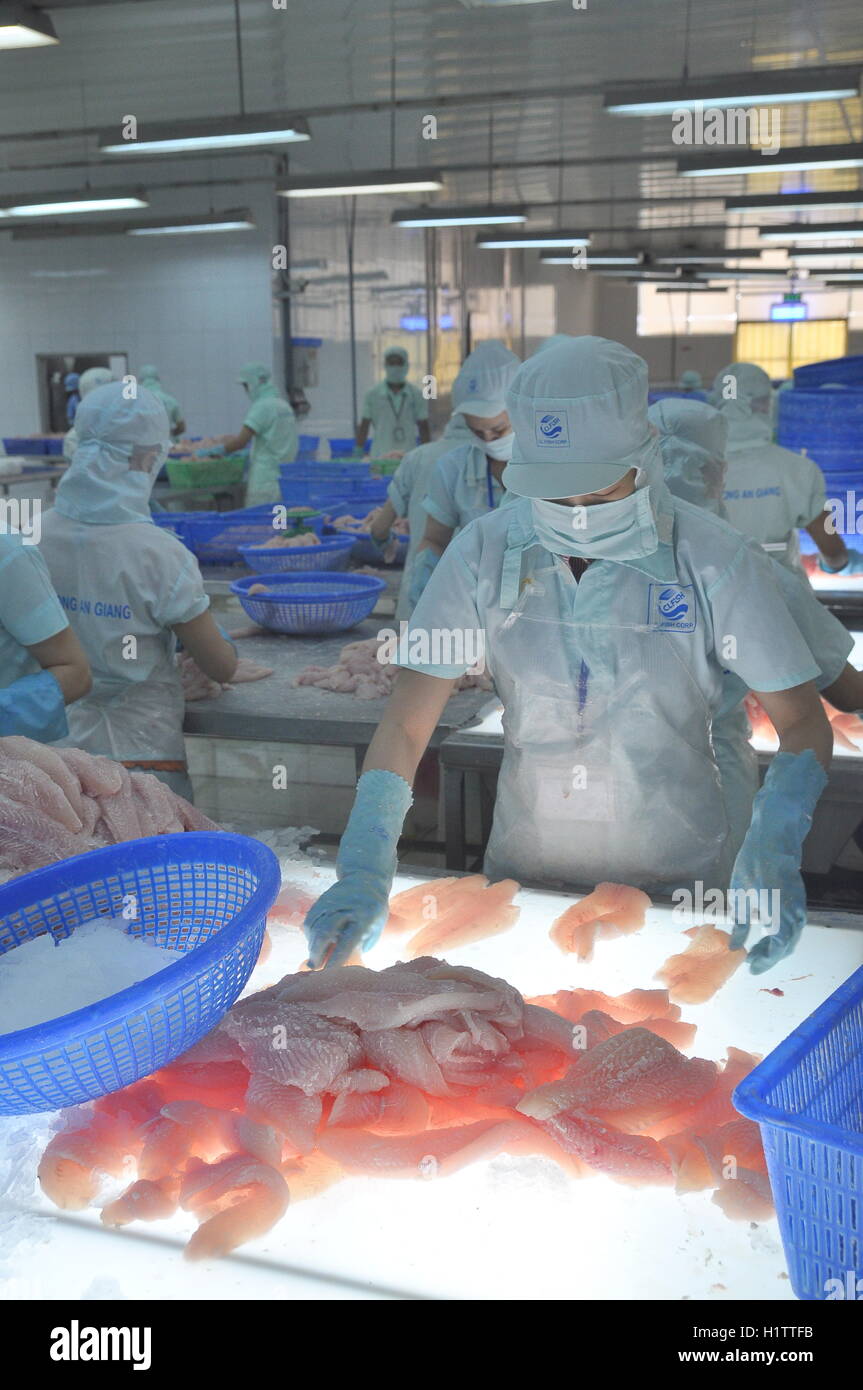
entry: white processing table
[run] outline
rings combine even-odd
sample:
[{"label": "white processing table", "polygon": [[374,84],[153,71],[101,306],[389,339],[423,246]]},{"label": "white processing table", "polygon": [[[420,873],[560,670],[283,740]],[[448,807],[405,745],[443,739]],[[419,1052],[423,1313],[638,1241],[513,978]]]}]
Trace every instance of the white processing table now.
[{"label": "white processing table", "polygon": [[[275,1230],[219,1263],[189,1265],[180,1252],[195,1222],[183,1213],[166,1222],[109,1231],[99,1225],[97,1212],[58,1214],[35,1188],[35,1138],[48,1132],[50,1117],[0,1118],[0,1193],[11,1184],[14,1198],[0,1201],[0,1299],[219,1299],[273,1301],[289,1299],[632,1300],[793,1299],[775,1220],[756,1225],[729,1221],[703,1192],[678,1197],[670,1189],[630,1188],[599,1175],[575,1182],[546,1159],[497,1157],[436,1181],[349,1178],[312,1200],[296,1204]],[[742,968],[712,1002],[683,1010],[684,1017],[699,1024],[693,1053],[720,1060],[728,1044],[765,1054],[863,962],[863,917],[815,915],[792,959],[760,978]],[[680,933],[690,923],[657,906],[640,934],[598,945],[594,961],[584,966],[561,954],[548,938],[550,923],[570,900],[557,894],[522,890],[520,921],[503,935],[448,954],[450,958],[504,977],[528,995],[582,985],[613,993],[652,985],[655,970],[682,945]],[[261,988],[300,965],[306,954],[301,932],[276,929],[272,957],[254,973],[249,989]],[[334,879],[333,869],[304,862],[283,864],[284,876],[321,891]],[[398,959],[398,938],[387,938],[367,956],[369,965],[383,968]],[[396,880],[396,891],[434,876],[405,870]]]}]

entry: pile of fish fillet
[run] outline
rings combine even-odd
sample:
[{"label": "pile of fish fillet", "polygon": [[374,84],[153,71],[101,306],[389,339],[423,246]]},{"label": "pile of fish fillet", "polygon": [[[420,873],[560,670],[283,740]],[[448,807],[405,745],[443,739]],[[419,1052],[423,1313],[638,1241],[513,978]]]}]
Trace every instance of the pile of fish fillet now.
[{"label": "pile of fish fillet", "polygon": [[[67,1127],[51,1139],[38,1174],[45,1195],[65,1210],[102,1205],[101,1219],[108,1227],[163,1220],[182,1208],[200,1222],[184,1252],[192,1260],[218,1257],[269,1231],[295,1202],[311,1197],[349,1176],[438,1179],[471,1162],[502,1155],[546,1157],[575,1179],[599,1172],[619,1182],[668,1186],[682,1193],[706,1189],[729,1217],[761,1220],[773,1211],[758,1126],[738,1116],[730,1093],[758,1059],[730,1046],[723,1064],[687,1055],[697,1032],[665,989],[633,990],[617,997],[579,988],[528,1000],[506,981],[422,952],[426,943],[453,947],[509,927],[518,915],[513,881],[492,885],[476,877],[421,885],[393,897],[388,932],[411,932],[406,961],[377,972],[358,964],[291,975],[235,1004],[216,1029],[179,1058],[147,1079],[67,1114]],[[621,885],[599,885],[579,919],[606,927],[644,915],[644,907]],[[270,923],[298,928],[312,900],[298,884],[285,886]],[[100,1197],[108,1177],[127,1186],[108,1202]],[[715,975],[709,951],[696,975]]]},{"label": "pile of fish fillet", "polygon": [[26,872],[93,849],[143,837],[194,830],[216,831],[221,828],[149,773],[127,770],[118,762],[74,748],[53,748],[20,736],[0,737],[0,867],[17,873]]},{"label": "pile of fish fillet", "polygon": [[[397,666],[378,659],[379,637],[349,643],[341,650],[338,663],[328,667],[311,665],[303,669],[292,683],[296,686],[311,686],[339,693],[353,694],[359,699],[373,699],[389,696],[399,670]],[[490,677],[484,672],[470,670],[456,682],[456,691],[474,689],[492,691],[493,687]]]}]

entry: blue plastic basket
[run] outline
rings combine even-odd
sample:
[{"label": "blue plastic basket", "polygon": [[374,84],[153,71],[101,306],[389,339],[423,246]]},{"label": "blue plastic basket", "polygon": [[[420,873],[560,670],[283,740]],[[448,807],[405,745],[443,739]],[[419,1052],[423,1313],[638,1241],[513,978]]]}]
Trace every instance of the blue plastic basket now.
[{"label": "blue plastic basket", "polygon": [[832,359],[805,365],[795,369],[793,375],[795,388],[811,388],[829,384],[836,384],[863,387],[863,355],[850,355],[842,358]]},{"label": "blue plastic basket", "polygon": [[231,514],[194,513],[186,514],[183,539],[203,565],[229,565],[242,563],[241,546],[260,545],[273,536],[274,530],[269,508],[265,515],[241,518]]},{"label": "blue plastic basket", "polygon": [[[47,455],[52,452],[48,447],[50,441],[44,438],[30,438],[10,437],[3,439],[3,444],[7,454],[11,455],[42,456]],[[62,453],[62,440],[60,448]]]},{"label": "blue plastic basket", "polygon": [[279,861],[269,848],[240,834],[192,832],[134,840],[72,858],[13,880],[0,889],[0,954],[49,931],[58,940],[99,915],[119,916],[132,898],[139,916],[129,923],[129,934],[152,938],[165,948],[185,952],[187,956],[147,979],[94,1004],[35,1027],[0,1035],[0,1114],[37,1113],[80,1103],[117,1090],[159,1069],[211,1031],[235,1001],[248,980],[262,947],[266,915],[280,888]]},{"label": "blue plastic basket", "polygon": [[347,569],[353,550],[352,537],[328,536],[317,545],[282,547],[243,546],[239,549],[248,568],[260,574],[315,571],[319,570],[336,571]]},{"label": "blue plastic basket", "polygon": [[373,576],[326,571],[295,576],[276,576],[268,582],[269,593],[249,596],[248,590],[261,580],[255,575],[232,582],[231,588],[249,617],[261,626],[273,631],[295,635],[316,635],[347,630],[365,619],[372,611],[380,594],[387,586],[385,581]]},{"label": "blue plastic basket", "polygon": [[793,1291],[803,1300],[824,1300],[830,1291],[829,1280],[849,1281],[863,1279],[863,966],[736,1087],[732,1099],[739,1112],[759,1123]]},{"label": "blue plastic basket", "polygon": [[188,545],[185,523],[187,518],[190,514],[160,511],[151,513],[152,519],[155,525],[177,536],[183,542]]}]

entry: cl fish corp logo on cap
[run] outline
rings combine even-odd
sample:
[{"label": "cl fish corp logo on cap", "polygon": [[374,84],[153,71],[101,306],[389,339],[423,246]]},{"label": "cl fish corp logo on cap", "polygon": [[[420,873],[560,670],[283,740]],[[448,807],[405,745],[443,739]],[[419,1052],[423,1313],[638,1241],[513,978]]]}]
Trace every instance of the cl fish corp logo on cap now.
[{"label": "cl fish corp logo on cap", "polygon": [[676,585],[670,586],[651,584],[649,588],[649,612],[648,621],[653,630],[677,632],[693,632],[696,624],[696,611],[693,585]]},{"label": "cl fish corp logo on cap", "polygon": [[535,440],[537,445],[544,447],[568,447],[570,442],[568,416],[566,411],[548,412],[537,410],[535,414]]}]

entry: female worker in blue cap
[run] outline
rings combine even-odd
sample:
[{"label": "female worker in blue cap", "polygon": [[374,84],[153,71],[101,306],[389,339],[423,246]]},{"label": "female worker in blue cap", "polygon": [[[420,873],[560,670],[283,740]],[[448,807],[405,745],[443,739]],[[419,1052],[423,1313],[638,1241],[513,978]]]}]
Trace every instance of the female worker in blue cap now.
[{"label": "female worker in blue cap", "polygon": [[[584,337],[546,347],[518,370],[506,397],[516,445],[502,481],[518,500],[471,523],[448,547],[415,610],[398,664],[403,668],[369,750],[337,861],[339,881],[318,900],[306,919],[312,966],[341,961],[356,945],[374,943],[386,919],[399,833],[410,803],[413,775],[464,664],[435,664],[410,634],[471,631],[483,637],[489,670],[504,706],[504,753],[485,868],[490,877],[512,876],[567,887],[611,879],[663,893],[681,885],[756,890],[780,887],[781,916],[751,951],[751,968],[763,971],[791,950],[806,919],[805,892],[799,870],[801,847],[829,765],[833,739],[814,684],[819,669],[784,603],[768,560],[725,524],[704,512],[677,504],[664,483],[660,449],[647,423],[647,364],[629,349],[604,339]],[[780,750],[755,801],[750,828],[734,863],[709,728],[727,669],[757,694],[780,737]]]}]

